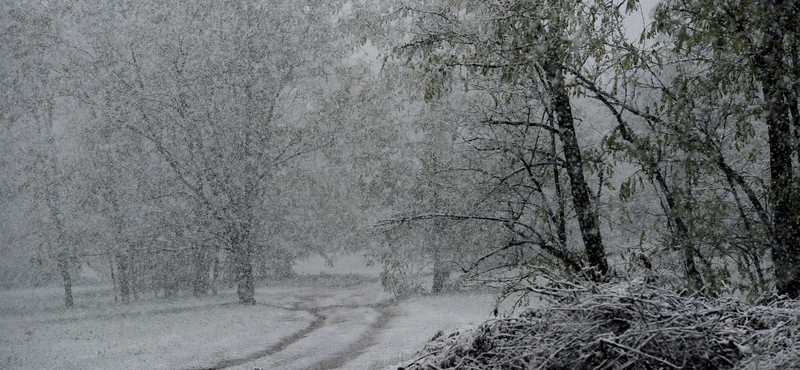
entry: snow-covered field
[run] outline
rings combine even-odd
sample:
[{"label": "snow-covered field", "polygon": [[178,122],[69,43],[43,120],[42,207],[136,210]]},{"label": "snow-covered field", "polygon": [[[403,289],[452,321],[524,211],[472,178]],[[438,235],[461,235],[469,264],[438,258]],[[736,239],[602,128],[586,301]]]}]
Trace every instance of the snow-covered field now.
[{"label": "snow-covered field", "polygon": [[395,303],[369,271],[348,270],[367,274],[356,278],[348,278],[324,267],[300,266],[301,273],[314,273],[289,286],[257,288],[257,306],[236,305],[235,291],[222,291],[219,295],[198,299],[187,296],[173,299],[143,299],[126,306],[114,303],[109,287],[77,287],[75,293],[76,308],[62,309],[59,289],[0,291],[0,369],[255,369],[380,369],[407,359],[437,332],[484,321],[492,310],[493,298],[485,294],[464,294],[432,297],[417,297]]},{"label": "snow-covered field", "polygon": [[[0,350],[1,368],[16,369],[171,369],[209,367],[225,359],[243,357],[269,347],[309,326],[316,319],[311,313],[300,311],[292,311],[264,305],[246,306],[228,303],[236,299],[228,294],[201,300],[187,298],[171,301],[153,301],[137,302],[127,306],[114,305],[112,301],[105,304],[95,301],[91,305],[68,310],[50,308],[37,302],[36,298],[58,303],[60,299],[59,290],[36,291],[33,298],[30,291],[0,292]],[[77,289],[76,302],[87,299],[84,289]]]}]

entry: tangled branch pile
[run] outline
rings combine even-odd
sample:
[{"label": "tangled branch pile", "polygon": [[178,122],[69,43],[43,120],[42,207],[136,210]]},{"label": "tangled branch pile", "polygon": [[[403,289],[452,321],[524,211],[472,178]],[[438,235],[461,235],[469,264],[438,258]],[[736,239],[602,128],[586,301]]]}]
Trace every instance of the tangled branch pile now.
[{"label": "tangled branch pile", "polygon": [[457,369],[540,369],[544,370],[591,369],[738,369],[756,370],[800,369],[800,301],[776,300],[768,304],[753,306],[730,300],[706,300],[679,296],[671,292],[644,284],[606,285],[575,285],[562,283],[558,288],[530,289],[553,298],[552,303],[542,308],[529,310],[516,317],[496,320],[431,340],[415,359],[398,370]]}]

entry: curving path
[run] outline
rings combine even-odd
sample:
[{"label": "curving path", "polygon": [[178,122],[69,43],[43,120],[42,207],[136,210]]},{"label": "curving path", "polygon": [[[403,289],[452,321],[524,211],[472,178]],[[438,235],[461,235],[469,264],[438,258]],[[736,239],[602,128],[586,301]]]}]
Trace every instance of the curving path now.
[{"label": "curving path", "polygon": [[317,318],[305,329],[263,350],[238,358],[228,358],[201,369],[206,370],[281,369],[292,370],[337,369],[356,357],[375,344],[375,337],[387,324],[395,312],[390,301],[384,297],[364,297],[364,291],[375,288],[364,286],[357,286],[323,293],[301,289],[297,291],[287,291],[274,298],[280,304],[270,306],[292,311],[303,311],[311,313]]},{"label": "curving path", "polygon": [[316,318],[308,327],[270,347],[238,358],[228,358],[204,369],[252,370],[267,369],[304,370],[328,370],[337,369],[348,370],[384,368],[409,358],[440,330],[448,331],[470,323],[480,323],[488,318],[494,306],[493,295],[480,293],[433,297],[420,297],[398,302],[391,301],[390,295],[383,293],[378,281],[344,287],[307,287],[285,288],[261,298],[260,302],[270,302],[270,306],[286,310],[308,312]]}]

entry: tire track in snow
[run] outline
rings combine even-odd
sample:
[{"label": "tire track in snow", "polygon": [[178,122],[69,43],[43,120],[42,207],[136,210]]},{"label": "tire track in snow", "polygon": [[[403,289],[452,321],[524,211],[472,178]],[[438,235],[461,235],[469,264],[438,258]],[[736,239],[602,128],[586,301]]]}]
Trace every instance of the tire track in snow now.
[{"label": "tire track in snow", "polygon": [[308,312],[315,316],[315,320],[306,328],[283,339],[279,342],[262,350],[239,357],[221,360],[209,366],[194,367],[190,370],[221,370],[234,367],[263,358],[275,355],[305,338],[312,337],[314,332],[324,327],[325,321],[329,318],[321,312],[339,309],[353,309],[366,308],[375,309],[380,315],[377,320],[370,325],[367,334],[359,338],[345,350],[338,352],[332,357],[325,358],[318,361],[307,369],[333,369],[342,366],[349,361],[357,357],[374,344],[378,331],[384,328],[389,322],[389,308],[393,302],[387,301],[375,304],[355,305],[333,305],[321,307],[299,307],[305,304],[314,304],[311,302],[295,303],[292,308],[266,304],[268,306],[295,312]]},{"label": "tire track in snow", "polygon": [[280,308],[288,311],[299,312],[308,312],[315,316],[315,320],[306,328],[290,336],[283,339],[277,343],[260,351],[254,352],[242,357],[225,359],[214,364],[209,367],[191,368],[194,370],[221,370],[236,366],[278,353],[294,343],[299,341],[321,327],[327,317],[320,314],[321,309],[310,309],[290,308],[268,305],[268,306]]},{"label": "tire track in snow", "polygon": [[315,370],[336,369],[340,368],[349,362],[357,358],[370,348],[377,344],[377,337],[381,330],[385,329],[392,317],[396,315],[390,308],[388,303],[381,303],[379,304],[360,306],[363,307],[375,308],[380,315],[378,319],[370,325],[366,334],[358,339],[344,350],[337,353],[332,357],[322,359],[311,366],[307,367],[306,370]]},{"label": "tire track in snow", "polygon": [[[316,317],[309,326],[281,340],[277,343],[258,351],[239,356],[221,359],[208,365],[196,366],[188,370],[254,369],[259,369],[258,362],[270,361],[272,359],[298,370],[312,369],[330,369],[342,366],[362,353],[375,344],[377,335],[388,323],[391,315],[389,308],[395,304],[393,299],[381,299],[377,301],[363,302],[363,297],[359,297],[359,289],[328,290],[321,295],[319,291],[311,292],[287,292],[289,296],[298,300],[284,304],[261,304],[271,307],[294,312],[307,312]],[[336,341],[340,339],[336,335],[332,336],[330,331],[343,323],[342,318],[351,328],[360,326],[352,323],[361,323],[361,332],[346,343],[342,343],[345,348],[326,354],[318,348],[316,354],[321,357],[310,362],[308,358],[297,358],[297,352],[306,349],[314,351],[320,341],[326,342],[332,340]],[[372,312],[373,321],[368,323],[352,319],[352,312],[365,309]]]}]

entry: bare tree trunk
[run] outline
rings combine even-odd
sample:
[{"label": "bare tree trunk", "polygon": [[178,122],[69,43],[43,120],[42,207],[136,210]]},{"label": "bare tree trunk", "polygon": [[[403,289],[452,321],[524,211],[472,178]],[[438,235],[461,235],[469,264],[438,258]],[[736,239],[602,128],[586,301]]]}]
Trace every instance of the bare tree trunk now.
[{"label": "bare tree trunk", "polygon": [[589,189],[584,176],[582,155],[575,132],[574,121],[570,100],[565,87],[563,72],[556,62],[557,53],[553,50],[551,54],[552,59],[545,64],[545,71],[548,81],[551,98],[551,107],[554,111],[559,130],[559,137],[563,148],[565,159],[565,165],[570,182],[572,201],[575,207],[585,249],[590,267],[594,269],[593,279],[599,280],[606,275],[609,269],[600,231],[599,219],[591,202]]},{"label": "bare tree trunk", "polygon": [[117,303],[119,299],[118,292],[118,287],[115,270],[114,258],[113,256],[109,256],[109,269],[112,282],[112,290],[114,294],[114,302]]},{"label": "bare tree trunk", "polygon": [[[560,244],[559,248],[566,250],[567,246],[566,217],[565,218],[566,202],[563,190],[562,190],[558,163],[553,163],[553,174],[554,178],[555,192],[558,203],[554,222],[556,225],[558,240]],[[555,134],[551,132],[551,145],[552,155],[556,157],[556,141]]]},{"label": "bare tree trunk", "polygon": [[688,228],[684,222],[682,217],[676,214],[676,203],[673,195],[660,171],[654,164],[650,168],[655,179],[666,199],[667,205],[669,209],[665,210],[668,218],[674,222],[676,230],[675,240],[682,253],[686,276],[693,291],[702,295],[706,294],[706,285],[701,274],[697,268],[695,260],[695,247],[690,241]]},{"label": "bare tree trunk", "polygon": [[237,288],[237,292],[239,303],[248,304],[255,304],[256,302],[254,296],[254,281],[252,265],[248,257],[241,256],[237,256],[237,282],[238,280]]},{"label": "bare tree trunk", "polygon": [[[57,265],[61,276],[64,289],[64,302],[66,307],[70,307],[74,305],[72,290],[72,283],[69,259],[69,248],[63,244],[64,236],[64,227],[61,219],[59,201],[59,195],[56,189],[48,189],[49,193],[46,201],[50,211],[50,216],[52,217],[56,234],[55,237],[55,242],[60,249],[57,255]],[[57,170],[56,166],[52,166],[53,171]]]},{"label": "bare tree trunk", "polygon": [[[720,155],[717,162],[719,167],[722,168],[730,187],[741,219],[745,228],[746,235],[750,237],[756,235],[747,216],[738,192],[736,188],[737,184],[736,176],[741,177],[725,164],[724,158]],[[757,281],[758,287],[758,291],[765,292],[768,286],[761,263],[759,248],[751,242],[746,242],[746,245],[742,248],[742,253],[745,257],[753,266],[755,270],[755,279],[752,278],[752,272],[750,272],[751,280]],[[768,245],[772,245],[775,241],[775,234],[771,225],[769,218],[764,216],[764,227],[767,231],[770,241]],[[748,196],[752,191],[741,178],[742,188]],[[754,207],[761,208],[760,201],[753,195]]]},{"label": "bare tree trunk", "polygon": [[248,241],[241,240],[237,240],[234,246],[234,251],[233,255],[235,267],[237,287],[237,292],[239,303],[248,304],[255,304],[254,289],[254,281],[252,261],[252,247]]},{"label": "bare tree trunk", "polygon": [[74,305],[72,290],[72,282],[70,270],[69,261],[68,251],[65,249],[59,253],[58,260],[58,266],[62,278],[62,282],[64,287],[64,303],[66,307],[70,307]]},{"label": "bare tree trunk", "polygon": [[[800,298],[800,239],[800,193],[792,167],[791,145],[789,141],[790,128],[787,106],[781,101],[782,97],[774,86],[764,86],[765,96],[769,105],[767,121],[770,151],[771,197],[773,205],[773,218],[776,240],[771,252],[774,265],[778,292],[787,295],[792,298]],[[769,82],[778,82],[768,79]]]},{"label": "bare tree trunk", "polygon": [[138,258],[136,251],[132,250],[129,255],[130,265],[130,277],[131,291],[133,295],[133,300],[138,300],[141,289],[141,278],[139,275],[141,267],[141,262]]},{"label": "bare tree trunk", "polygon": [[130,302],[131,291],[130,286],[130,278],[129,263],[128,256],[124,253],[118,253],[116,257],[117,263],[118,274],[117,274],[120,298],[123,304],[129,304]]},{"label": "bare tree trunk", "polygon": [[[792,132],[791,105],[797,105],[798,101],[789,101],[793,96],[790,89],[784,86],[789,67],[783,61],[787,57],[783,47],[784,29],[779,21],[769,26],[765,42],[759,55],[755,57],[755,63],[759,68],[766,108],[766,118],[770,156],[771,195],[776,243],[772,247],[771,253],[775,268],[776,286],[779,293],[794,298],[800,297],[800,243],[800,191],[793,168]],[[772,0],[769,5],[779,9],[787,5],[779,0]]]},{"label": "bare tree trunk", "polygon": [[194,297],[200,297],[208,294],[209,282],[209,270],[210,264],[208,263],[207,248],[204,246],[194,248],[193,253],[193,257],[195,266],[194,273],[194,277],[192,283],[192,289]]},{"label": "bare tree trunk", "polygon": [[210,286],[213,295],[217,295],[217,284],[220,273],[219,253],[218,248],[215,248],[213,252],[214,253],[213,258],[213,267],[212,278]]}]

